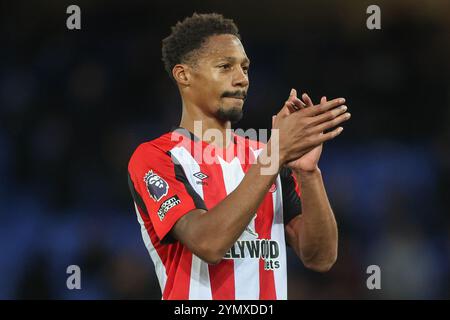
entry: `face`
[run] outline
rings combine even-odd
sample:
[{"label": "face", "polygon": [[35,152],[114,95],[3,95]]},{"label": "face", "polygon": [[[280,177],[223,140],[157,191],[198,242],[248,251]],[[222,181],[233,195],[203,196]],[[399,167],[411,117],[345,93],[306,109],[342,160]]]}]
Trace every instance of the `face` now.
[{"label": "face", "polygon": [[218,35],[209,37],[207,41],[199,51],[194,64],[189,70],[190,76],[190,84],[188,88],[188,97],[192,102],[206,113],[213,116],[222,121],[228,121],[235,122],[241,119],[243,111],[243,105],[246,97],[249,84],[248,71],[250,62],[239,39],[232,35]]}]

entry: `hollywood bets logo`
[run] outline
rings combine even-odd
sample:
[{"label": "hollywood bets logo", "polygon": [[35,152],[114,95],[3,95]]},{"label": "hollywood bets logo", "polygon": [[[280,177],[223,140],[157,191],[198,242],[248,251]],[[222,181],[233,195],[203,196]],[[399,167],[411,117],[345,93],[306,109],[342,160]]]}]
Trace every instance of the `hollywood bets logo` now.
[{"label": "hollywood bets logo", "polygon": [[256,259],[263,259],[265,263],[264,264],[264,270],[272,270],[280,268],[280,262],[277,260],[279,256],[280,252],[280,247],[278,242],[274,240],[266,239],[256,239],[254,240],[239,240],[231,247],[229,251],[225,254],[224,259],[243,259],[247,258]]}]

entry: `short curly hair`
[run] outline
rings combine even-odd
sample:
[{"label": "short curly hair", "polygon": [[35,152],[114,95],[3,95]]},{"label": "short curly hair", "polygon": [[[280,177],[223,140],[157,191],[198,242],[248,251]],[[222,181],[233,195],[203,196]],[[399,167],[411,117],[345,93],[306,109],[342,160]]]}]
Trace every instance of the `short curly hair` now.
[{"label": "short curly hair", "polygon": [[178,21],[171,29],[172,33],[162,41],[162,59],[165,69],[173,81],[172,69],[175,65],[181,63],[187,63],[192,62],[193,54],[196,50],[200,49],[209,37],[214,35],[229,34],[233,35],[241,39],[237,26],[232,19],[226,19],[220,14],[215,13],[203,14],[194,13],[191,17],[185,18],[182,22]]}]

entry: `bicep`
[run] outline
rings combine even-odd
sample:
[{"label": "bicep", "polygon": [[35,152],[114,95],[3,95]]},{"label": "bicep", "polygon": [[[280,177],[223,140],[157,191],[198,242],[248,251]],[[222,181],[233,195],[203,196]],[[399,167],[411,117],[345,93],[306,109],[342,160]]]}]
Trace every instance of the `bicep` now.
[{"label": "bicep", "polygon": [[182,216],[174,225],[169,234],[189,249],[193,254],[210,264],[215,264],[221,261],[222,256],[219,258],[210,241],[212,235],[208,226],[208,222],[205,222],[204,216],[208,211],[201,209],[195,209]]}]

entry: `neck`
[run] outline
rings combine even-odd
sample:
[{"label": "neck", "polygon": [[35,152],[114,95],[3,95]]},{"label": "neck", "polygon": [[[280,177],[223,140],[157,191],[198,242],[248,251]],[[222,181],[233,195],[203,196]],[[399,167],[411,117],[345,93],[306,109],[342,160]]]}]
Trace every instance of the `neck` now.
[{"label": "neck", "polygon": [[231,125],[230,121],[220,121],[213,116],[205,114],[199,107],[186,104],[183,101],[183,109],[181,121],[179,126],[188,130],[202,140],[215,146],[221,148],[226,148],[231,141]]}]

